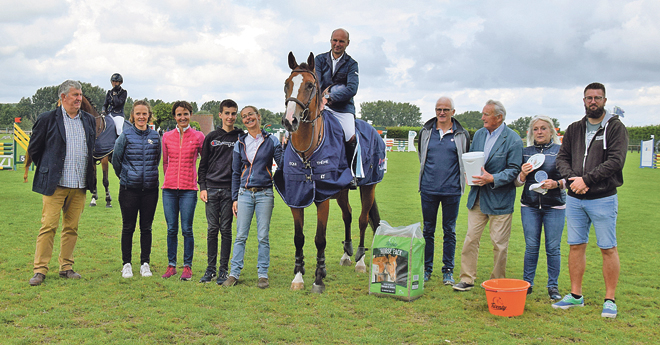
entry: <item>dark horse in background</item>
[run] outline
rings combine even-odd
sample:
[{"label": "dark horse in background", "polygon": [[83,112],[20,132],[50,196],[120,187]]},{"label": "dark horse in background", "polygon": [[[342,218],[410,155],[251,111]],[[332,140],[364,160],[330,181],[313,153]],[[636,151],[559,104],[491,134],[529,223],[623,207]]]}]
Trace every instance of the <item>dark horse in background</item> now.
[{"label": "dark horse in background", "polygon": [[[111,203],[112,199],[109,192],[109,182],[108,178],[109,160],[114,148],[114,142],[117,137],[113,121],[106,121],[105,116],[99,114],[88,98],[84,96],[81,103],[81,109],[86,112],[94,116],[96,124],[96,144],[94,150],[95,172],[96,174],[96,165],[101,164],[103,171],[103,183],[106,193],[106,207],[112,207]],[[27,182],[28,176],[28,171],[32,160],[26,152],[25,170],[24,175],[24,182]],[[97,188],[94,186],[91,203],[90,206],[96,206],[96,200],[98,200]],[[61,101],[58,99],[57,107],[61,106]]]},{"label": "dark horse in background", "polygon": [[[292,72],[285,82],[285,95],[287,110],[282,117],[282,124],[290,133],[290,139],[285,153],[282,170],[278,170],[275,180],[278,191],[284,198],[284,194],[279,186],[283,184],[282,179],[293,179],[291,166],[302,165],[308,169],[309,175],[299,174],[294,183],[285,185],[295,187],[285,195],[294,198],[301,194],[310,194],[301,187],[314,186],[314,202],[317,208],[317,226],[315,240],[317,251],[317,264],[312,292],[321,293],[326,289],[323,280],[326,276],[325,252],[326,244],[326,230],[329,213],[329,198],[335,198],[341,210],[345,228],[344,253],[340,261],[340,265],[351,265],[350,257],[353,253],[351,233],[351,224],[352,218],[347,186],[352,176],[344,155],[343,140],[343,131],[340,139],[335,138],[335,152],[333,156],[348,174],[348,181],[336,189],[336,194],[323,196],[319,198],[317,188],[327,178],[325,173],[318,173],[323,166],[310,167],[316,164],[325,164],[324,159],[319,162],[316,153],[332,143],[323,135],[328,135],[331,122],[339,122],[323,118],[333,115],[322,111],[321,91],[314,68],[314,56],[310,53],[306,63],[298,65],[293,54],[289,53],[288,62]],[[359,219],[360,240],[355,259],[357,272],[367,273],[364,262],[365,248],[364,242],[366,226],[370,223],[374,231],[380,222],[380,218],[375,200],[375,192],[376,182],[369,184],[359,184],[362,209]],[[293,206],[288,199],[284,201],[290,206],[293,217],[295,231],[294,240],[296,248],[294,272],[295,276],[290,289],[297,290],[304,288],[303,276],[305,272],[303,250],[305,238],[303,233],[304,223],[304,208],[311,203],[311,197],[309,202]],[[331,175],[338,181],[344,181],[345,172],[327,171],[327,175]],[[382,142],[375,129],[364,122],[378,138]],[[384,157],[384,144],[382,144],[382,157]]]}]

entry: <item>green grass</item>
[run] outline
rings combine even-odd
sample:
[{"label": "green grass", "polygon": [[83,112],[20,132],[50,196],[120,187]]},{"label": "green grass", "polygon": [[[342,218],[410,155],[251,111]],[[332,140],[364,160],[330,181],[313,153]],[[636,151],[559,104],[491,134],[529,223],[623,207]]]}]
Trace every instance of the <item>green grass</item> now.
[{"label": "green grass", "polygon": [[[600,318],[604,285],[601,272],[601,257],[594,240],[587,250],[587,267],[584,281],[585,307],[566,311],[552,309],[543,287],[547,278],[545,256],[541,255],[536,279],[538,290],[528,297],[524,315],[513,318],[496,317],[488,312],[484,290],[478,287],[467,293],[458,293],[441,284],[437,273],[425,287],[425,294],[413,303],[368,295],[368,276],[338,265],[342,250],[343,228],[338,207],[333,201],[328,231],[328,276],[324,295],[309,294],[315,264],[314,229],[314,208],[308,209],[305,253],[307,263],[306,290],[293,292],[288,288],[293,277],[294,255],[292,216],[277,195],[271,228],[271,287],[263,291],[256,287],[256,237],[249,237],[245,268],[239,284],[231,289],[197,283],[206,265],[206,225],[203,202],[198,202],[194,225],[196,240],[192,282],[160,278],[166,267],[166,226],[161,205],[155,214],[152,258],[153,278],[141,278],[135,266],[135,278],[123,280],[120,245],[121,217],[117,200],[118,181],[111,175],[111,191],[115,199],[113,209],[86,207],[81,220],[74,268],[84,276],[81,281],[66,281],[57,277],[57,256],[59,252],[59,229],[56,238],[54,257],[45,284],[31,288],[26,281],[31,277],[36,236],[40,225],[41,195],[31,192],[31,184],[22,184],[22,172],[0,171],[0,272],[3,278],[0,284],[0,335],[2,343],[227,343],[231,342],[332,343],[528,343],[535,344],[577,342],[584,343],[653,343],[660,337],[660,280],[658,268],[660,235],[658,224],[660,170],[639,169],[639,154],[629,154],[625,173],[625,184],[619,191],[618,237],[621,260],[621,275],[617,292],[619,316],[614,320]],[[388,172],[376,192],[382,218],[394,226],[422,222],[417,183],[419,165],[415,153],[389,153]],[[522,278],[524,246],[518,204],[515,209],[507,270],[509,278]],[[478,267],[478,284],[488,278],[492,266],[492,246],[485,232]],[[467,209],[462,205],[457,224],[457,273],[460,268],[460,252],[467,228]],[[567,263],[568,248],[563,237],[560,290],[563,295],[569,291]],[[139,257],[138,230],[134,237],[134,259]],[[358,211],[357,193],[352,193],[353,208]],[[370,247],[372,234],[368,231],[367,242]],[[442,248],[441,235],[435,247]],[[355,241],[358,224],[353,225]],[[179,257],[183,253],[180,240]]]}]

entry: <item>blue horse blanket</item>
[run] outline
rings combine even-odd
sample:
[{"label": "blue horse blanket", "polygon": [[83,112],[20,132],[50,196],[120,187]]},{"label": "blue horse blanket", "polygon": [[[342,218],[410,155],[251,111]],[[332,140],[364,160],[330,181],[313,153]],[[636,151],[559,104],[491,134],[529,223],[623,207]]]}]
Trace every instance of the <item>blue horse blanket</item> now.
[{"label": "blue horse blanket", "polygon": [[[329,113],[324,111],[323,117],[324,125],[324,134],[322,142],[307,160],[303,161],[293,149],[290,143],[285,150],[282,167],[279,167],[274,176],[274,184],[279,194],[288,206],[294,208],[305,208],[313,202],[323,202],[349,185],[353,175],[346,162],[343,131],[340,123]],[[361,124],[356,123],[356,131],[360,131],[357,141],[362,142],[358,147],[356,157],[362,157],[364,169],[364,178],[358,181],[358,185],[376,184],[382,180],[385,154],[385,146],[375,129],[364,121],[358,120]]]},{"label": "blue horse blanket", "polygon": [[93,156],[95,159],[99,160],[112,153],[114,149],[115,142],[117,138],[116,129],[114,121],[104,116],[101,121],[105,121],[106,126],[104,131],[96,138]]}]

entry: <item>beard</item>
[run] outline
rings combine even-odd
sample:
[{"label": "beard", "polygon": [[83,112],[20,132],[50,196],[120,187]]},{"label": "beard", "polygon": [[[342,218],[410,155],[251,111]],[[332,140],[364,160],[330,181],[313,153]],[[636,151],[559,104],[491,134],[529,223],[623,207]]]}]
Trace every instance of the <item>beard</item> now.
[{"label": "beard", "polygon": [[601,117],[604,113],[604,106],[600,107],[598,107],[594,110],[592,110],[587,106],[585,104],[585,109],[587,117],[596,119]]}]

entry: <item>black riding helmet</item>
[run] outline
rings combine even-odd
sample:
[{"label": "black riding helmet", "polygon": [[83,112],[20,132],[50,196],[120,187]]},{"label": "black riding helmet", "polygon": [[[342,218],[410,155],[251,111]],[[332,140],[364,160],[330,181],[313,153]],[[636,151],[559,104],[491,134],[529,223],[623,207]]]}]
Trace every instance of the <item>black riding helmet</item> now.
[{"label": "black riding helmet", "polygon": [[123,83],[123,79],[121,75],[118,73],[116,73],[111,76],[111,82],[119,82]]}]

